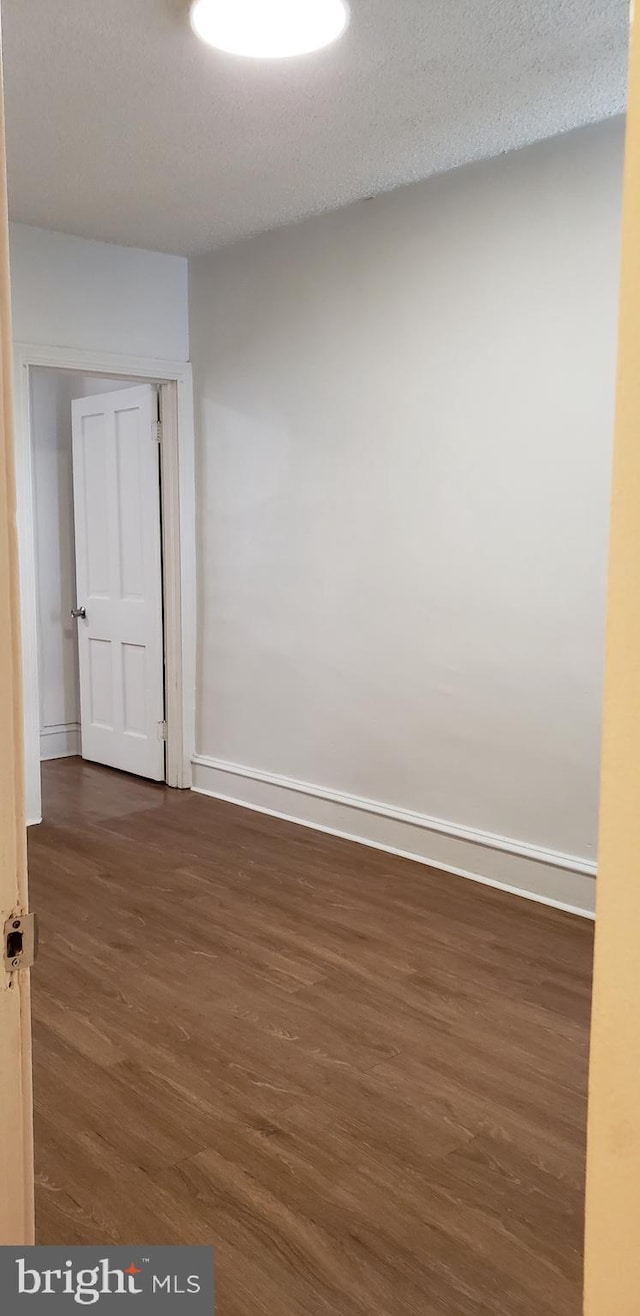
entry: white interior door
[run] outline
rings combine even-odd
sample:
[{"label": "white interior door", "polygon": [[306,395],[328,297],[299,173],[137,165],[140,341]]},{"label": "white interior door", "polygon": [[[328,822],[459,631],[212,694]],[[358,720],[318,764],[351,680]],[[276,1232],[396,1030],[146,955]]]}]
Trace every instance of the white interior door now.
[{"label": "white interior door", "polygon": [[157,437],[157,390],[148,384],[73,401],[72,411],[77,607],[87,614],[77,618],[80,685],[82,757],[155,780],[164,779],[164,677],[159,452]]}]

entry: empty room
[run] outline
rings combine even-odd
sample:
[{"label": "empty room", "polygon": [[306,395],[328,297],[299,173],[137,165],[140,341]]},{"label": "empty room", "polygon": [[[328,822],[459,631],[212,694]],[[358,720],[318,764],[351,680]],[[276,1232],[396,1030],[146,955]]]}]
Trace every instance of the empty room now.
[{"label": "empty room", "polygon": [[[616,488],[630,523],[640,524],[633,479],[614,463],[622,417],[624,294],[623,223],[633,176],[628,7],[614,0],[523,5],[323,0],[2,0],[8,226],[4,413],[11,432],[8,577],[15,638],[7,666],[17,691],[5,729],[7,822],[16,832],[15,897],[3,894],[3,995],[18,1014],[5,1053],[23,1067],[12,1148],[22,1147],[13,1232],[22,1293],[73,1295],[71,1266],[128,1262],[118,1294],[135,1293],[158,1248],[214,1249],[216,1312],[292,1316],[633,1316],[635,1298],[598,1305],[598,1276],[628,1208],[604,1209],[607,1168],[640,1136],[624,1109],[612,1034],[592,1011],[594,931],[612,945],[600,888],[622,834],[612,801],[626,800],[630,829],[637,795],[606,786],[606,765],[622,762],[614,735],[640,706],[610,655],[635,647],[627,596],[614,588]],[[173,1310],[212,1311],[212,1290],[178,1287]],[[621,995],[625,954],[610,950],[611,976]],[[619,1102],[608,1128],[607,1080]],[[587,1162],[589,1036],[593,1042]],[[90,1283],[74,1301],[99,1301]]]}]

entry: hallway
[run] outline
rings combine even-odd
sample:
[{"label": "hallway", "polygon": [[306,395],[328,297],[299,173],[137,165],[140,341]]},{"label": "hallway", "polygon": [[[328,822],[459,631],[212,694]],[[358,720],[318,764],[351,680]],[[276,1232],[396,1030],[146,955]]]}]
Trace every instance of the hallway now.
[{"label": "hallway", "polygon": [[217,1249],[218,1311],[227,1316],[576,1316],[580,1313],[586,1075],[593,926],[587,921],[345,841],[194,794],[170,790],[73,759],[43,764],[44,823],[29,832],[31,904],[40,917],[41,945],[33,980],[38,1242],[45,1243],[214,1243]]}]

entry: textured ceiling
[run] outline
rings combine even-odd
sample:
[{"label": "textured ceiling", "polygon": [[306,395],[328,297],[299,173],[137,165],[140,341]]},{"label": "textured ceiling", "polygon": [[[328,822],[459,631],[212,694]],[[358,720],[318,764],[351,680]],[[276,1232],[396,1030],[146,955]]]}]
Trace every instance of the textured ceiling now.
[{"label": "textured ceiling", "polygon": [[351,0],[352,20],[346,36],[334,47],[299,60],[260,64],[220,54],[200,44],[190,31],[184,0],[2,0],[11,212],[14,219],[89,237],[183,253],[207,250],[245,235],[339,205],[620,112],[625,102],[628,0]]}]

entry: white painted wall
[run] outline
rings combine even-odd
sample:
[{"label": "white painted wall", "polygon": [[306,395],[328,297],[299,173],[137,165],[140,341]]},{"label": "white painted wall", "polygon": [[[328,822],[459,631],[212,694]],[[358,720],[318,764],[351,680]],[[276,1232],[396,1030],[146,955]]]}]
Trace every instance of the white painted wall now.
[{"label": "white painted wall", "polygon": [[34,488],[34,523],[36,544],[39,683],[40,699],[40,750],[42,758],[55,758],[80,753],[80,706],[76,632],[76,623],[71,620],[70,612],[76,601],[72,458],[71,404],[73,399],[132,386],[127,380],[107,380],[46,369],[33,369],[31,373],[31,417]]},{"label": "white painted wall", "polygon": [[[561,874],[592,873],[595,859],[609,477],[613,408],[623,123],[612,121],[195,259],[191,266],[191,336],[199,442],[199,520],[200,588],[197,783],[201,788],[349,832],[491,878],[587,906],[593,889],[570,890]],[[382,805],[375,832],[366,833],[362,798]],[[481,856],[504,839],[514,856]],[[526,877],[516,872],[519,852],[529,865]],[[295,794],[298,782],[311,784],[315,791]]]},{"label": "white painted wall", "polygon": [[13,332],[16,341],[179,361],[188,361],[188,316],[187,261],[180,257],[91,241],[19,224],[10,225]]}]

